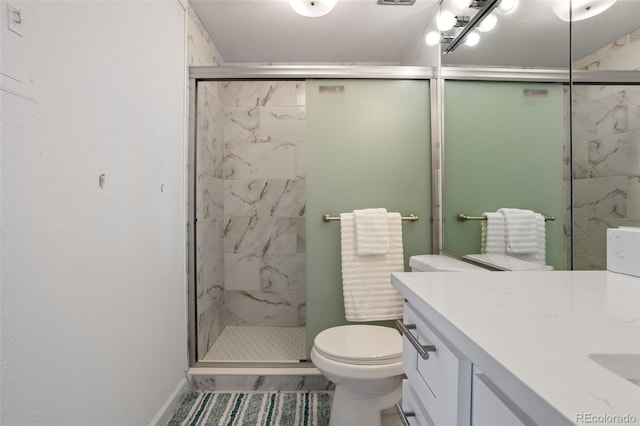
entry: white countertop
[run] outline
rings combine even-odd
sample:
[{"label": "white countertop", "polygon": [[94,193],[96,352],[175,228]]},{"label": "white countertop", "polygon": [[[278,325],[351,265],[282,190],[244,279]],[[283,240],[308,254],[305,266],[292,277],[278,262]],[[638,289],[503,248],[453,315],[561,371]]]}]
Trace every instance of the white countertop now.
[{"label": "white countertop", "polygon": [[[530,390],[572,423],[587,423],[576,420],[579,413],[598,415],[632,415],[640,425],[640,387],[609,371],[589,358],[592,353],[625,353],[640,354],[640,278],[603,271],[553,271],[549,272],[409,272],[392,274],[392,283],[415,308],[420,312],[475,364],[488,375],[493,371],[492,380],[519,404],[526,404],[525,396]],[[516,384],[528,388],[524,393],[516,389]]]}]

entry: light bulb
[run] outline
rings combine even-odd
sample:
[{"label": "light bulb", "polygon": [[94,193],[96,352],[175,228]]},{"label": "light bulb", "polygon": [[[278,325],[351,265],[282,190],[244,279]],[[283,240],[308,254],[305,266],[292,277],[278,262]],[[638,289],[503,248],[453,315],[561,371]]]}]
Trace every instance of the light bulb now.
[{"label": "light bulb", "polygon": [[491,13],[483,19],[478,28],[481,32],[486,32],[490,31],[496,26],[497,22],[497,18],[495,14]]},{"label": "light bulb", "polygon": [[617,0],[573,0],[570,5],[565,1],[559,1],[557,0],[552,7],[553,12],[561,19],[567,22],[570,20],[570,15],[573,22],[587,19],[603,12],[613,5]]},{"label": "light bulb", "polygon": [[518,3],[518,0],[501,0],[498,6],[498,10],[503,13],[507,13],[513,10],[517,7]]},{"label": "light bulb", "polygon": [[478,33],[474,31],[468,34],[467,35],[465,39],[465,45],[469,46],[471,47],[476,45],[479,43],[480,37]]},{"label": "light bulb", "polygon": [[431,31],[426,35],[425,40],[426,44],[430,46],[434,46],[440,43],[440,40],[441,36],[439,32],[435,31]]},{"label": "light bulb", "polygon": [[473,0],[452,0],[451,6],[455,11],[460,12],[469,7],[470,7],[473,2]]},{"label": "light bulb", "polygon": [[457,21],[455,16],[452,12],[448,11],[444,11],[439,14],[437,21],[437,25],[438,29],[442,32],[450,30],[455,25]]},{"label": "light bulb", "polygon": [[299,14],[308,17],[318,17],[328,14],[335,6],[338,0],[289,0],[289,3],[293,10]]}]

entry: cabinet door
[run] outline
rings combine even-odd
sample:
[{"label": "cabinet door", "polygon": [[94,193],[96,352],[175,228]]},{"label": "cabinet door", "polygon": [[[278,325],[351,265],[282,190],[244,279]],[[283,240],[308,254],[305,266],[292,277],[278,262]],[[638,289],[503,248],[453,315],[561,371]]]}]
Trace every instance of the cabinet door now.
[{"label": "cabinet door", "polygon": [[423,359],[405,336],[403,338],[403,367],[423,407],[436,425],[457,426],[468,426],[470,414],[471,372],[471,362],[466,359],[460,359],[448,345],[434,327],[408,303],[405,303],[404,322],[412,327],[410,331],[420,345],[435,345],[435,351],[429,353],[428,359]]},{"label": "cabinet door", "polygon": [[473,368],[472,397],[471,422],[472,426],[518,426],[532,423],[526,421],[526,416],[508,399],[506,395],[489,380],[487,376],[474,366]]},{"label": "cabinet door", "polygon": [[435,426],[435,424],[426,411],[416,394],[416,392],[411,385],[410,380],[403,380],[402,406],[403,412],[407,417],[407,420],[410,426]]}]

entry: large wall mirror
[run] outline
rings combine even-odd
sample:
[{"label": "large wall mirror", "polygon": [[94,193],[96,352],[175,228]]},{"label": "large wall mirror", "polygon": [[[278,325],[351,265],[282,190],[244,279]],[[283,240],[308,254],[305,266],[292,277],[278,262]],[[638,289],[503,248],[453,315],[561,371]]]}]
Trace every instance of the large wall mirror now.
[{"label": "large wall mirror", "polygon": [[[472,47],[460,42],[453,50],[448,47],[461,27],[454,27],[443,40],[441,62],[443,69],[443,251],[459,256],[486,250],[483,221],[458,221],[459,214],[478,217],[501,208],[529,209],[555,217],[545,223],[545,262],[557,269],[606,269],[606,228],[625,225],[640,226],[640,77],[633,85],[633,72],[621,75],[620,71],[640,72],[640,3],[634,0],[601,1],[511,0],[474,2],[446,0],[441,3],[441,12],[451,8],[458,18],[466,15],[471,24],[485,3],[496,3],[483,20],[494,21],[495,27],[487,32],[477,31],[481,39]],[[508,2],[516,6],[505,11]],[[458,7],[471,4],[467,10]]]}]

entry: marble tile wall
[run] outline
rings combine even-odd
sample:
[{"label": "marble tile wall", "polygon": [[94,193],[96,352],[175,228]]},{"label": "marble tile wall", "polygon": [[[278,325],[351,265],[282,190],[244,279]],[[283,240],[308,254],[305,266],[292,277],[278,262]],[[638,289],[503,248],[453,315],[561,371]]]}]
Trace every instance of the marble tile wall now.
[{"label": "marble tile wall", "polygon": [[[606,269],[606,230],[611,227],[624,226],[640,226],[640,84],[620,86],[606,85],[574,86],[573,107],[573,145],[574,231],[575,269]],[[577,62],[583,69],[640,69],[640,34],[639,30]]]},{"label": "marble tile wall", "polygon": [[217,66],[223,63],[222,57],[196,13],[191,6],[189,6],[187,16],[187,64],[190,66]]},{"label": "marble tile wall", "polygon": [[304,142],[305,136],[305,111],[304,82],[237,81],[224,83],[223,95],[224,109],[224,161],[222,173],[224,178],[224,220],[223,231],[226,319],[228,325],[299,326],[305,325],[305,249],[304,244],[305,186]]},{"label": "marble tile wall", "polygon": [[[223,127],[222,123],[223,115],[220,83],[204,83],[198,87],[197,146],[196,183],[197,195],[195,201],[197,222],[196,229],[196,256],[197,268],[196,275],[197,351],[202,357],[207,352],[225,326],[224,283],[224,257],[221,239],[221,225],[223,221],[223,203],[224,183],[222,179]],[[217,66],[223,63],[221,55],[193,9],[189,5],[187,16],[187,62],[189,66]],[[192,173],[192,165],[186,164],[187,173]],[[190,211],[189,203],[185,208]]]},{"label": "marble tile wall", "polygon": [[223,243],[224,207],[223,157],[224,153],[224,115],[222,103],[223,84],[219,82],[202,82],[198,84],[197,96],[196,169],[196,274],[196,296],[198,351],[200,358],[206,354],[226,325],[226,312],[224,294],[224,247]]},{"label": "marble tile wall", "polygon": [[328,390],[331,391],[335,390],[335,385],[322,375],[310,375],[306,376],[298,375],[288,375],[284,376],[268,375],[217,375],[213,376],[207,375],[195,375],[191,377],[192,383],[192,389],[203,391],[306,391]]}]

